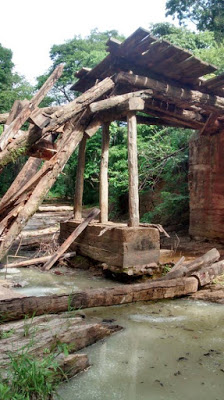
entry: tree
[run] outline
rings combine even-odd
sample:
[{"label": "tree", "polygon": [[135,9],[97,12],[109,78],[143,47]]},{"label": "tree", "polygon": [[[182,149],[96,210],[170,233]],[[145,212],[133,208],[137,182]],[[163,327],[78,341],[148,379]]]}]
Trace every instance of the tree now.
[{"label": "tree", "polygon": [[208,30],[214,32],[215,36],[218,41],[223,41],[224,27],[224,4],[223,0],[167,0],[166,5],[166,9],[167,11],[166,16],[170,15],[177,18],[181,24],[187,20],[189,20],[194,23],[199,31],[203,31]]},{"label": "tree", "polygon": [[0,44],[0,67],[1,65],[0,72],[0,113],[6,112],[10,110],[15,100],[18,99],[31,98],[33,89],[31,85],[21,76],[13,72],[14,65],[12,61],[12,50],[5,48]]},{"label": "tree", "polygon": [[[58,64],[63,63],[64,65],[64,69],[63,74],[56,84],[54,88],[51,92],[51,96],[48,99],[48,104],[53,101],[58,104],[61,104],[73,100],[77,93],[70,91],[70,87],[75,81],[74,74],[83,67],[93,68],[96,65],[107,55],[106,50],[106,43],[109,38],[112,37],[123,40],[124,38],[115,30],[100,32],[96,29],[93,29],[87,37],[83,38],[77,34],[72,40],[67,41],[63,44],[53,45],[50,51],[50,57],[52,61],[52,65],[48,73],[38,77],[38,88],[41,86]],[[45,104],[46,106],[46,99]]]}]

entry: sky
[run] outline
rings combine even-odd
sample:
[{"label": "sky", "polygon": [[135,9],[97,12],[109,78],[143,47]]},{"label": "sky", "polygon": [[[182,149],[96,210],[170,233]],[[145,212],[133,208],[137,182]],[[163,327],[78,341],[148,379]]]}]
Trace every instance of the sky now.
[{"label": "sky", "polygon": [[114,0],[109,2],[100,0],[39,0],[35,1],[27,0],[8,0],[1,3],[0,42],[3,47],[11,48],[13,55],[13,61],[15,65],[15,71],[24,76],[27,80],[33,84],[35,83],[35,77],[45,73],[51,65],[51,61],[49,57],[50,48],[55,44],[61,44],[77,35],[87,36],[93,28],[97,28],[101,31],[115,29],[126,36],[130,35],[140,26],[147,29],[150,23],[162,22],[167,21],[172,22],[171,18],[165,18],[165,6],[166,0],[142,0],[138,2],[131,0]]}]

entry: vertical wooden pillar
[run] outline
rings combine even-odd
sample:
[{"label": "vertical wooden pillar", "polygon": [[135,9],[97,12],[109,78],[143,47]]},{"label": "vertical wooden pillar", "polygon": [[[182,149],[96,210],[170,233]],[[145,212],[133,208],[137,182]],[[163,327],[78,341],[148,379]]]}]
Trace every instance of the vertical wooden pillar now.
[{"label": "vertical wooden pillar", "polygon": [[128,157],[129,179],[129,226],[134,227],[139,226],[139,204],[138,181],[138,171],[137,148],[137,121],[135,112],[129,112],[127,116],[128,130]]},{"label": "vertical wooden pillar", "polygon": [[82,204],[83,198],[84,178],[85,161],[86,145],[87,137],[84,133],[83,139],[81,141],[79,146],[78,159],[76,178],[75,190],[74,201],[74,218],[78,220],[82,220]]},{"label": "vertical wooden pillar", "polygon": [[110,139],[109,128],[110,124],[108,123],[104,123],[103,127],[102,138],[102,152],[101,156],[100,175],[100,208],[101,212],[100,217],[100,222],[103,223],[107,223],[108,221],[108,172],[109,150],[109,143]]}]

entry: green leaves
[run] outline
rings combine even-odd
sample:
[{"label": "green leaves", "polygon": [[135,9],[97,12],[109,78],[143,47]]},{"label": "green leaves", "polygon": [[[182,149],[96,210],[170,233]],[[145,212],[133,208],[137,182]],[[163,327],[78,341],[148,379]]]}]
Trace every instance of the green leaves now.
[{"label": "green leaves", "polygon": [[177,18],[181,24],[188,20],[194,23],[199,31],[203,31],[208,30],[214,32],[216,40],[223,41],[224,27],[224,4],[223,0],[167,0],[166,4],[167,16],[170,15]]}]

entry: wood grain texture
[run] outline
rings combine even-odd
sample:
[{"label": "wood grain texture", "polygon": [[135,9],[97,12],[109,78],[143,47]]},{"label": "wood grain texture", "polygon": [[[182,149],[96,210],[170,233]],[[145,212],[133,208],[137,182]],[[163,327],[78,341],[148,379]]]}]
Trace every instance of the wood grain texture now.
[{"label": "wood grain texture", "polygon": [[134,227],[139,226],[139,204],[138,181],[138,167],[137,144],[137,127],[136,114],[131,112],[127,114],[128,134],[128,160],[129,182],[129,226]]},{"label": "wood grain texture", "polygon": [[122,285],[110,288],[90,289],[83,291],[74,293],[70,295],[54,295],[37,297],[33,296],[0,301],[1,320],[5,322],[10,320],[23,318],[25,315],[32,316],[34,312],[36,316],[51,313],[56,313],[63,312],[68,310],[68,305],[74,309],[81,309],[95,307],[107,306],[123,304],[140,301],[144,301],[171,298],[187,295],[198,291],[198,283],[197,279],[193,277],[183,278],[166,281],[152,281],[144,283],[127,285]]},{"label": "wood grain texture", "polygon": [[102,136],[102,150],[101,154],[100,175],[100,212],[101,210],[100,217],[100,222],[103,223],[107,223],[108,221],[108,200],[109,202],[108,193],[109,186],[108,183],[108,171],[109,153],[109,149],[110,135],[109,128],[110,124],[108,123],[104,123],[103,125]]}]

